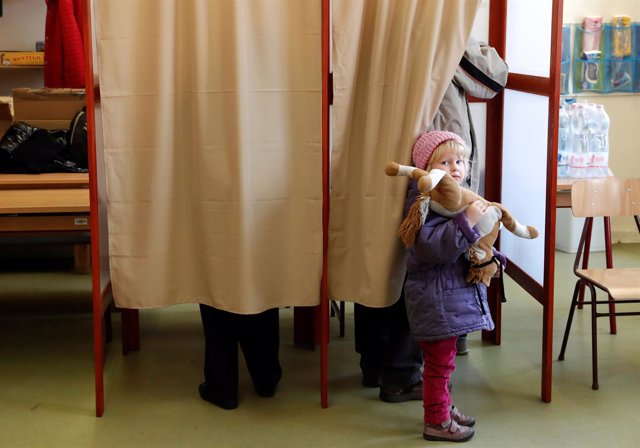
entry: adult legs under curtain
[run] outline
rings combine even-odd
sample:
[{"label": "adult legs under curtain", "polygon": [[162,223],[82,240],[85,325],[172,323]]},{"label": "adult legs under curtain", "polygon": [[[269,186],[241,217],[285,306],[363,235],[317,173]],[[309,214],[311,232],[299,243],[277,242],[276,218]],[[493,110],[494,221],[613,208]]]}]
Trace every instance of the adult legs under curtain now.
[{"label": "adult legs under curtain", "polygon": [[242,350],[248,370],[258,395],[269,398],[275,394],[276,386],[282,375],[282,371],[279,361],[279,310],[275,308],[254,315],[242,315],[221,310],[205,305],[199,305],[205,336],[205,353],[204,374],[205,382],[200,385],[199,390],[201,397],[225,409],[234,409],[238,404],[238,345]]},{"label": "adult legs under curtain", "polygon": [[381,308],[372,308],[355,303],[354,310],[355,342],[356,351],[361,355],[360,364],[363,376],[363,385],[370,387],[381,387],[380,397],[383,401],[392,402],[399,402],[423,398],[420,387],[421,381],[422,351],[411,335],[406,313],[403,293],[398,301],[389,307]]}]

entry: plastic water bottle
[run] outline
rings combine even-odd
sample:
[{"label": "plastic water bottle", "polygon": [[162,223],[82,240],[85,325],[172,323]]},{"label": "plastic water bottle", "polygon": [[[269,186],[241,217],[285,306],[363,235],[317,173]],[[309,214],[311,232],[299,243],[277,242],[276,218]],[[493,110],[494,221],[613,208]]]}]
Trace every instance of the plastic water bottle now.
[{"label": "plastic water bottle", "polygon": [[572,150],[569,163],[569,177],[580,178],[586,177],[588,166],[588,130],[585,118],[585,112],[584,105],[576,103],[572,105],[571,122],[571,130]]},{"label": "plastic water bottle", "polygon": [[587,134],[587,165],[585,170],[584,177],[598,177],[599,173],[598,168],[594,162],[596,155],[602,152],[603,139],[600,129],[600,116],[598,112],[596,104],[590,103],[585,103],[583,107],[585,123],[585,127]]},{"label": "plastic water bottle", "polygon": [[610,119],[602,104],[597,104],[594,110],[594,118],[597,124],[597,126],[591,138],[592,154],[591,162],[593,175],[596,177],[606,177],[608,173],[609,145],[609,135]]},{"label": "plastic water bottle", "polygon": [[557,175],[559,177],[569,177],[569,161],[571,153],[571,129],[570,116],[565,106],[561,103],[559,114],[558,150],[558,159],[557,166],[558,170]]}]

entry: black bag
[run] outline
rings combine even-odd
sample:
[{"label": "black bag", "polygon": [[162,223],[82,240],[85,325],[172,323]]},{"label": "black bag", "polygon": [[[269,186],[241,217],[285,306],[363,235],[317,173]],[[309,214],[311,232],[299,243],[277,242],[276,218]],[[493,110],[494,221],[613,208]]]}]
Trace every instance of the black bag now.
[{"label": "black bag", "polygon": [[87,133],[87,126],[86,107],[83,107],[83,109],[75,114],[71,122],[67,137],[68,147],[65,155],[78,166],[82,168],[88,168],[88,156]]},{"label": "black bag", "polygon": [[79,167],[62,154],[67,146],[66,131],[48,131],[44,129],[36,128],[22,122],[15,122],[6,132],[0,141],[0,173],[23,173],[34,174],[46,172],[86,172],[89,170]]}]

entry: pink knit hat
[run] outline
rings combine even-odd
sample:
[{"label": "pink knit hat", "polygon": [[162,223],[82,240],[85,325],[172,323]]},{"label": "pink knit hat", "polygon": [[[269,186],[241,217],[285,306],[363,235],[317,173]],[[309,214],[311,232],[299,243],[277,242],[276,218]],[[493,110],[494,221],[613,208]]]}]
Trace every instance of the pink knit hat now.
[{"label": "pink knit hat", "polygon": [[424,133],[418,137],[413,147],[412,154],[412,158],[414,166],[421,169],[426,169],[432,154],[437,147],[446,141],[453,140],[465,146],[465,143],[460,136],[452,132],[444,131],[432,131]]}]

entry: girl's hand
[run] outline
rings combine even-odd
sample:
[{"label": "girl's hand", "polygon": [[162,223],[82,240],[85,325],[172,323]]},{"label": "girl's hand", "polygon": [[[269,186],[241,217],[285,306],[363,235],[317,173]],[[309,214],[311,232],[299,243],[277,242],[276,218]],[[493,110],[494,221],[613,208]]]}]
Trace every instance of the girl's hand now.
[{"label": "girl's hand", "polygon": [[467,221],[470,227],[474,226],[483,218],[487,211],[487,207],[485,203],[480,200],[476,200],[471,204],[470,204],[466,210],[466,215]]}]

